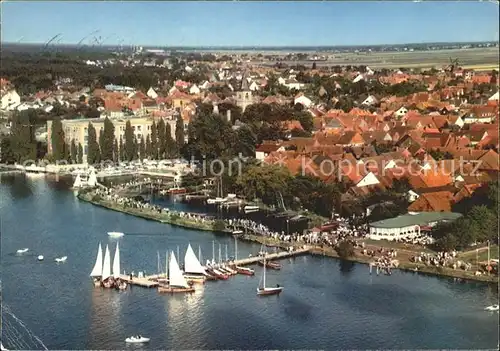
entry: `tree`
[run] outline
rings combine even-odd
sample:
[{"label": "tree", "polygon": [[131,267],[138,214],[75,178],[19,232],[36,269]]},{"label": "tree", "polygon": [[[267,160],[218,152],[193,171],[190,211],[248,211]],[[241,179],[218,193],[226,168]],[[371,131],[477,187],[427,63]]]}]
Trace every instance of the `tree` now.
[{"label": "tree", "polygon": [[177,150],[181,151],[184,145],[184,122],[180,113],[177,117],[175,134],[176,138]]},{"label": "tree", "polygon": [[78,154],[78,150],[74,139],[72,139],[71,142],[70,150],[71,152],[71,159],[72,163],[77,163]]},{"label": "tree", "polygon": [[127,121],[126,123],[124,135],[125,136],[124,149],[124,156],[126,161],[130,161],[134,160],[136,156],[135,141],[135,137],[130,121]]},{"label": "tree", "polygon": [[175,141],[172,136],[171,127],[170,123],[166,123],[165,128],[165,141],[166,139],[165,146],[165,157],[169,159],[174,158],[177,154],[177,146]]},{"label": "tree", "polygon": [[115,162],[115,163],[119,161],[119,147],[118,142],[116,138],[114,138],[113,147],[113,162]]},{"label": "tree", "polygon": [[146,154],[146,150],[144,138],[141,134],[141,137],[139,145],[139,156],[140,160],[146,159],[147,155]]},{"label": "tree", "polygon": [[339,256],[339,257],[343,259],[347,259],[354,256],[355,254],[354,248],[353,244],[349,241],[345,240],[343,240],[336,245],[335,250]]},{"label": "tree", "polygon": [[151,153],[150,155],[152,159],[158,159],[158,142],[157,127],[155,121],[153,121],[151,128]]},{"label": "tree", "polygon": [[317,64],[316,66],[316,62],[313,62],[312,66],[312,70],[316,70]]},{"label": "tree", "polygon": [[67,159],[68,152],[67,151],[67,147],[65,141],[65,136],[62,124],[60,118],[56,117],[52,123],[51,138],[52,152],[52,156],[54,160],[63,160]]},{"label": "tree", "polygon": [[78,164],[83,164],[83,148],[80,142],[78,145],[78,149],[77,160]]},{"label": "tree", "polygon": [[100,139],[101,159],[105,161],[114,160],[113,151],[113,146],[115,139],[115,129],[113,123],[106,117],[104,121],[104,126]]},{"label": "tree", "polygon": [[119,147],[119,160],[121,161],[125,161],[125,149],[122,136],[120,134]]},{"label": "tree", "polygon": [[15,162],[16,162],[14,153],[12,149],[11,143],[11,139],[7,136],[2,136],[2,138],[0,141],[0,163],[11,164]]},{"label": "tree", "polygon": [[89,121],[88,128],[88,144],[87,163],[92,165],[93,164],[100,162],[100,153],[99,146],[97,142],[96,130],[95,129],[93,125]]},{"label": "tree", "polygon": [[160,119],[157,126],[158,140],[158,153],[159,159],[163,159],[165,158],[166,148],[166,136],[165,134],[166,130],[165,123],[163,119]]},{"label": "tree", "polygon": [[146,138],[145,147],[145,152],[147,156],[147,157],[151,157],[152,153],[152,148],[151,144],[150,135],[148,134]]}]

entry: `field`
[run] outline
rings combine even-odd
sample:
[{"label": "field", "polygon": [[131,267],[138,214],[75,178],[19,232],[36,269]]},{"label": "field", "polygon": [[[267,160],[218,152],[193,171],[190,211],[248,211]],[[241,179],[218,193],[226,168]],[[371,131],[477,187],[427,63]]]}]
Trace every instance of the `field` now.
[{"label": "field", "polygon": [[[371,68],[397,68],[401,67],[414,68],[441,68],[442,66],[450,64],[450,58],[457,59],[461,67],[479,70],[487,70],[498,69],[499,63],[499,55],[498,48],[480,48],[476,49],[462,49],[446,50],[393,52],[329,54],[328,60],[316,62],[317,66],[328,65],[365,65]],[[307,65],[312,65],[312,61],[281,61],[284,63],[292,65],[300,64]],[[254,61],[253,64],[274,65],[275,62]]]}]

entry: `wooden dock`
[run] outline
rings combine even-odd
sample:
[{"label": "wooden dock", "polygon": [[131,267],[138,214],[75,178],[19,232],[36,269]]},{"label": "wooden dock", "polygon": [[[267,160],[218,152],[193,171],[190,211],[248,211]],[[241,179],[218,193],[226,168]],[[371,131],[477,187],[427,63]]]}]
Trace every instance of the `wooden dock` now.
[{"label": "wooden dock", "polygon": [[[277,253],[267,254],[265,257],[266,261],[277,260],[292,257],[309,253],[310,248],[303,248],[301,249],[297,249],[293,251],[285,251]],[[235,260],[234,263],[235,265],[240,266],[251,265],[263,260],[265,258],[262,256],[253,256],[255,257],[250,257],[242,259]]]}]

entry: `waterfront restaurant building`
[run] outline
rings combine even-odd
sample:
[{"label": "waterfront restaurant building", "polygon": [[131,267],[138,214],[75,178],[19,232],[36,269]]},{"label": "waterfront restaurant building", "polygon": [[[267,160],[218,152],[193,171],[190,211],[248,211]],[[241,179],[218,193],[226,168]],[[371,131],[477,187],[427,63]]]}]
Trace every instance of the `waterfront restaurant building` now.
[{"label": "waterfront restaurant building", "polygon": [[[81,144],[83,149],[83,162],[86,163],[88,150],[88,123],[91,122],[96,131],[97,140],[99,140],[99,134],[103,131],[105,118],[98,118],[96,119],[75,119],[61,120],[62,125],[64,132],[66,144],[71,146],[71,142],[74,138],[76,145]],[[154,118],[147,116],[140,117],[132,116],[133,117],[113,118],[109,118],[115,128],[115,138],[119,143],[120,137],[124,140],[126,122],[130,121],[133,130],[137,140],[139,142],[142,136],[145,140],[151,132],[151,128]],[[52,154],[52,142],[51,138],[52,132],[52,121],[47,121],[47,134],[48,154]],[[175,141],[175,125],[176,121],[165,119],[165,123],[170,123],[171,136]]]},{"label": "waterfront restaurant building", "polygon": [[423,231],[427,231],[438,223],[453,221],[462,216],[460,213],[446,212],[409,212],[409,213],[392,218],[370,223],[369,226],[369,238],[373,240],[393,240],[408,239],[420,236]]}]

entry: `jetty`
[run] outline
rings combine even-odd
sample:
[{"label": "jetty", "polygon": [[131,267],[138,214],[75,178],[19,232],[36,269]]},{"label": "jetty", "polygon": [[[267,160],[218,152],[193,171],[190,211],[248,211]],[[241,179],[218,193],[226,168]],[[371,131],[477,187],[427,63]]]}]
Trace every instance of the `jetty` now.
[{"label": "jetty", "polygon": [[131,281],[129,275],[122,275],[121,274],[120,279],[130,285],[134,285],[146,288],[152,288],[160,286],[158,285],[160,284],[156,281],[152,280],[156,278],[159,276],[155,276],[135,277],[135,275]]}]

